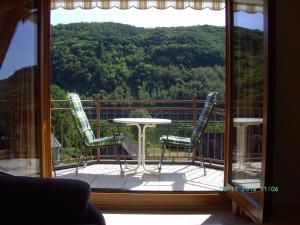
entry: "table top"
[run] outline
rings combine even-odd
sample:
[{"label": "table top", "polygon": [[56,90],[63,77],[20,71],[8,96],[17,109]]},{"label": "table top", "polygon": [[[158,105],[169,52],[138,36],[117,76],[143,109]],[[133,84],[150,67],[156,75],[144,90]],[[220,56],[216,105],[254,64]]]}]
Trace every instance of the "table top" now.
[{"label": "table top", "polygon": [[261,118],[233,118],[234,125],[258,125],[262,123],[263,123],[263,119]]},{"label": "table top", "polygon": [[134,124],[167,124],[171,123],[171,120],[167,119],[148,118],[147,118],[117,118],[113,119],[113,122],[119,123]]}]

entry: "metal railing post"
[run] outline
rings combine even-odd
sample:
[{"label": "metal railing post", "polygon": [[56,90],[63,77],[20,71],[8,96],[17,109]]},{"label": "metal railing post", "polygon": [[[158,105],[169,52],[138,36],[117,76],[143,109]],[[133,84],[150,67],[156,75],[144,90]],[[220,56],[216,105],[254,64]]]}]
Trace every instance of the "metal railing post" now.
[{"label": "metal railing post", "polygon": [[[97,93],[96,102],[96,132],[97,138],[100,138],[100,93]],[[100,148],[97,148],[97,154],[96,156],[98,162],[100,159]]]},{"label": "metal railing post", "polygon": [[198,95],[194,94],[192,100],[192,116],[193,122],[193,126],[194,128],[196,124],[197,110],[197,104],[196,99],[197,101],[197,96]]}]

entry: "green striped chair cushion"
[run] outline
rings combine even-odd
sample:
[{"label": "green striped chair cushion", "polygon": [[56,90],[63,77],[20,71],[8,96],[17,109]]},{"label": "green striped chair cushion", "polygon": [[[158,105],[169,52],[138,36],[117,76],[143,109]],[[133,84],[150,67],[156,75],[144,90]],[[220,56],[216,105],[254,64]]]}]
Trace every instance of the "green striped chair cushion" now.
[{"label": "green striped chair cushion", "polygon": [[191,143],[190,138],[186,137],[183,137],[171,135],[162,135],[160,138],[160,142],[164,144],[170,145],[174,145],[186,147],[191,147]]},{"label": "green striped chair cushion", "polygon": [[85,143],[89,143],[94,141],[95,137],[91,128],[88,120],[82,106],[81,101],[77,93],[70,93],[68,94],[69,100],[69,107],[71,111],[71,113],[74,119],[77,129],[78,129],[81,136],[82,137],[83,137]]},{"label": "green striped chair cushion", "polygon": [[93,147],[110,146],[108,145],[121,144],[123,141],[124,137],[123,135],[104,137],[98,138],[96,139],[93,132],[91,128],[87,117],[83,109],[80,98],[77,93],[68,93],[69,103],[69,107],[77,128],[78,129],[80,134],[83,139],[86,146]]},{"label": "green striped chair cushion", "polygon": [[92,147],[98,147],[107,146],[111,146],[115,144],[122,144],[123,140],[124,140],[124,136],[122,135],[117,135],[119,136],[115,136],[103,137],[95,139],[91,142],[87,143],[87,146]]},{"label": "green striped chair cushion", "polygon": [[210,92],[207,96],[203,109],[200,115],[197,123],[192,133],[191,138],[191,144],[196,147],[201,136],[204,131],[206,124],[208,123],[209,117],[212,111],[215,104],[216,96],[217,93],[215,92]]}]

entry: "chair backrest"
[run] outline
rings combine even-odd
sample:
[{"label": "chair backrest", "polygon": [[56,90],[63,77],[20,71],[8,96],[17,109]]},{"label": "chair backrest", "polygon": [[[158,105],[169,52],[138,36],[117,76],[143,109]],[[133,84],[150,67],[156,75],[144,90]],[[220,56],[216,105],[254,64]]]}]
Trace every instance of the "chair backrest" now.
[{"label": "chair backrest", "polygon": [[51,132],[51,147],[53,151],[53,160],[60,160],[60,150],[62,147],[62,146],[53,134]]},{"label": "chair backrest", "polygon": [[217,92],[210,92],[207,96],[203,109],[200,115],[197,123],[192,133],[191,138],[191,142],[193,146],[197,146],[201,137],[201,136],[205,129],[212,111],[215,105],[215,103]]},{"label": "chair backrest", "polygon": [[95,140],[95,137],[93,132],[90,126],[89,122],[85,113],[83,109],[79,95],[75,93],[68,93],[69,105],[70,110],[76,126],[83,141],[86,144],[90,143]]},{"label": "chair backrest", "polygon": [[51,132],[51,147],[52,149],[61,148],[62,146],[53,134]]}]

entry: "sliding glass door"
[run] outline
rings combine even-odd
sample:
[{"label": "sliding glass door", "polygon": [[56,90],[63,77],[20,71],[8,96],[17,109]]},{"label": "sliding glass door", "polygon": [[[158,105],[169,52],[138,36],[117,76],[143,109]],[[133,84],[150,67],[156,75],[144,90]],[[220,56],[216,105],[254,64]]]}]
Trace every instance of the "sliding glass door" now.
[{"label": "sliding glass door", "polygon": [[39,13],[37,1],[33,0],[29,1],[1,1],[0,6],[0,109],[0,171],[15,175],[36,176],[40,176],[40,154],[41,150],[40,137],[40,85],[39,85],[41,73],[40,72],[38,51],[39,47],[38,33],[39,31]]},{"label": "sliding glass door", "polygon": [[267,14],[266,3],[262,0],[244,3],[248,1],[237,0],[233,0],[230,5],[229,20],[230,24],[229,28],[230,48],[229,73],[227,78],[230,101],[229,109],[230,109],[228,137],[229,141],[229,168],[227,189],[234,202],[234,209],[236,213],[243,211],[255,221],[262,221],[264,217],[263,213],[265,202],[264,203],[265,192],[270,191],[269,188],[273,188],[272,191],[276,191],[273,187],[268,187],[265,182],[266,178],[265,167],[266,169],[267,137],[268,93],[268,37]]}]

